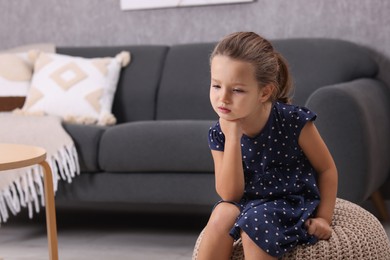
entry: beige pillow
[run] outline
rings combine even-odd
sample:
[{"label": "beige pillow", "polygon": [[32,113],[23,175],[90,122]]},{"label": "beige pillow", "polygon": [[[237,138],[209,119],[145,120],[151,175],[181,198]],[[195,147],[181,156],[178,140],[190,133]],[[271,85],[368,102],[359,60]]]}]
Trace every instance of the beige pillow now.
[{"label": "beige pillow", "polygon": [[19,53],[15,54],[11,53],[6,53],[4,54],[0,54],[0,111],[9,111],[14,109],[23,105],[24,99],[27,93],[32,75],[32,64],[28,62],[27,55],[24,53]]},{"label": "beige pillow", "polygon": [[32,49],[43,50],[47,52],[54,52],[55,48],[53,44],[48,43],[46,44],[36,44],[19,46],[15,48],[2,51],[0,51],[0,111],[11,111],[17,108],[21,108],[23,105],[29,88],[33,70],[33,63],[29,60],[27,52]]},{"label": "beige pillow", "polygon": [[114,96],[122,67],[127,66],[130,61],[130,52],[122,52],[114,57],[94,58],[87,58],[41,52],[36,53],[32,52],[29,56],[36,56],[34,67],[34,72],[26,101],[22,109],[23,113],[40,113],[60,116],[66,122],[89,124],[108,125],[115,124],[116,120],[111,111]]}]

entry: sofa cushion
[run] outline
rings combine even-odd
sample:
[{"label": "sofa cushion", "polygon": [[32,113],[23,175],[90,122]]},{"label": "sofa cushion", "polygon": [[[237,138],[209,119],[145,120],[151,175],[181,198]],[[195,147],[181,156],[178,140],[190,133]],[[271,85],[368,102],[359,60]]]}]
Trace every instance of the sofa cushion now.
[{"label": "sofa cushion", "polygon": [[85,57],[90,58],[100,56],[112,56],[122,51],[129,51],[131,54],[131,64],[122,70],[115,95],[112,111],[116,118],[118,123],[141,120],[153,120],[155,117],[155,103],[157,87],[160,79],[165,57],[168,47],[156,45],[155,46],[141,45],[139,46],[98,47],[67,47],[57,48],[57,52],[69,55]]},{"label": "sofa cushion", "polygon": [[213,120],[217,118],[210,104],[209,98],[210,78],[209,58],[214,46],[214,43],[205,43],[203,44],[194,44],[176,45],[171,47],[167,56],[162,79],[158,94],[157,103],[157,111],[156,115],[158,120],[184,119],[207,120]]},{"label": "sofa cushion", "polygon": [[179,121],[148,121],[129,123],[109,127],[103,134],[99,149],[99,160],[101,169],[108,172],[184,172],[213,172],[213,165],[211,156],[207,141],[207,137],[208,131],[213,122],[209,121]]},{"label": "sofa cushion", "polygon": [[80,168],[81,172],[95,172],[99,171],[98,156],[99,146],[101,137],[106,127],[93,125],[86,125],[63,123],[64,128],[74,141],[78,153]]}]

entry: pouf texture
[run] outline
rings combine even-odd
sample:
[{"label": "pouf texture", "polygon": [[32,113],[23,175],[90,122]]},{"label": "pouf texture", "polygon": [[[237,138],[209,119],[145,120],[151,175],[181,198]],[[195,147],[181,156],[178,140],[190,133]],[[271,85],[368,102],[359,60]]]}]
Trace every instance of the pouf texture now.
[{"label": "pouf texture", "polygon": [[[310,246],[305,245],[301,245],[284,255],[281,260],[290,260],[294,259],[305,260],[314,259],[318,260],[349,259],[354,260],[358,259],[367,260],[373,259],[384,260],[390,260],[390,243],[386,233],[382,225],[376,217],[366,210],[359,206],[351,202],[337,198],[332,223],[333,234],[329,240],[321,240],[314,245]],[[244,254],[241,239],[234,242],[233,249],[232,260],[244,260]],[[204,230],[199,236],[196,242],[192,257],[193,260],[197,260],[199,246],[201,242]]]}]

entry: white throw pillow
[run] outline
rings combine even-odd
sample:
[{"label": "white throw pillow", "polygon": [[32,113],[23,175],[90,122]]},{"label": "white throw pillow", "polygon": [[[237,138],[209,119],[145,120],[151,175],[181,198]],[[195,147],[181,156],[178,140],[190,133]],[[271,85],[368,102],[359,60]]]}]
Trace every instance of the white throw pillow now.
[{"label": "white throw pillow", "polygon": [[115,124],[116,120],[111,112],[114,96],[122,67],[127,66],[130,61],[130,52],[122,52],[114,57],[94,58],[87,58],[41,52],[31,52],[30,57],[35,56],[34,72],[32,78],[31,84],[26,101],[22,109],[23,113],[38,113],[54,115],[62,117],[64,121],[75,123],[107,125]]}]

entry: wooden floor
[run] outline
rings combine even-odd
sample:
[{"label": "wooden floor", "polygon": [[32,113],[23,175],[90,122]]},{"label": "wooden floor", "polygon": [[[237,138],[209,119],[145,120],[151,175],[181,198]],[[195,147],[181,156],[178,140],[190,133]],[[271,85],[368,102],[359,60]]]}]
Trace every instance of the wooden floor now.
[{"label": "wooden floor", "polygon": [[[93,210],[81,211],[57,210],[58,237],[59,249],[59,259],[66,260],[92,259],[97,260],[109,259],[122,260],[158,260],[162,259],[177,260],[191,259],[192,251],[199,233],[207,222],[207,216],[193,216],[185,215],[181,216],[159,215],[137,215],[133,213],[113,212],[106,211],[102,212]],[[0,227],[0,259],[9,260],[39,260],[48,259],[46,232],[45,220],[43,214],[36,215],[33,219],[28,219],[27,212],[21,212],[18,216],[14,217]],[[378,217],[377,210],[370,200],[364,207]],[[388,235],[390,235],[390,224],[382,222]],[[390,201],[386,201],[386,206],[390,207]]]},{"label": "wooden floor", "polygon": [[[159,260],[163,259],[182,260],[191,259],[193,249],[198,235],[207,221],[207,217],[179,216],[159,216],[110,213],[85,213],[66,213],[57,212],[59,260],[77,260],[84,259],[105,260],[109,259],[122,260]],[[9,260],[48,260],[46,232],[44,217],[40,216],[30,220],[26,217],[22,217],[18,215],[16,219],[11,220],[0,227],[0,259]]]}]

